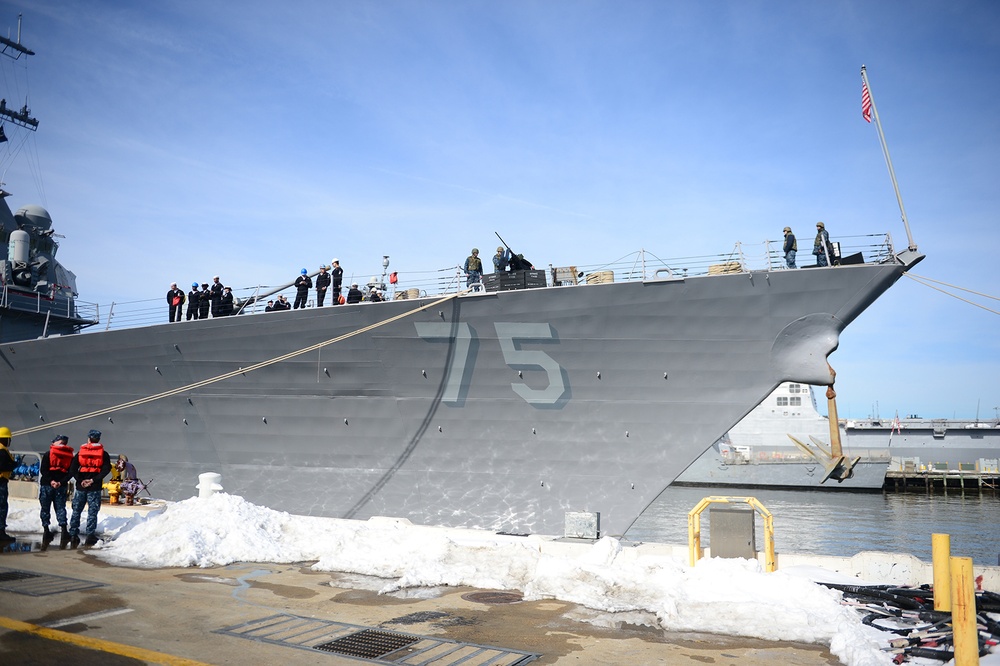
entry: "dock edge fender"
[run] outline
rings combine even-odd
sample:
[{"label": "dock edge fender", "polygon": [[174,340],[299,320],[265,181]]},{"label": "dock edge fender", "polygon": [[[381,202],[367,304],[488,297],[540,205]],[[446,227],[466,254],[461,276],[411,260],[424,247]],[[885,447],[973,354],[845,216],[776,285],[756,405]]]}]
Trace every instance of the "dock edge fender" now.
[{"label": "dock edge fender", "polygon": [[815,385],[831,385],[835,379],[826,357],[839,347],[839,331],[844,328],[843,322],[829,313],[815,313],[790,322],[776,337],[770,351],[770,365],[775,383],[790,381]]}]

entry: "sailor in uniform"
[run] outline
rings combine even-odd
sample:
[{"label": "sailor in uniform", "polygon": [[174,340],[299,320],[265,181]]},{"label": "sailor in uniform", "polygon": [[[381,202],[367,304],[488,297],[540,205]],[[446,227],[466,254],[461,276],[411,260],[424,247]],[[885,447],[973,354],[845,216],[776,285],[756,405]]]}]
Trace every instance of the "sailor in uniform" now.
[{"label": "sailor in uniform", "polygon": [[200,303],[200,293],[198,289],[198,282],[193,282],[191,291],[188,294],[188,301],[186,315],[186,320],[199,319]]},{"label": "sailor in uniform", "polygon": [[339,263],[339,259],[335,258],[332,261],[331,277],[332,281],[331,287],[333,304],[337,305],[341,304],[341,295],[343,270]]},{"label": "sailor in uniform", "polygon": [[316,278],[315,284],[316,288],[316,293],[317,307],[323,307],[325,296],[331,282],[331,278],[327,270],[327,266],[321,265],[319,268],[319,273]]},{"label": "sailor in uniform", "polygon": [[169,310],[169,322],[182,321],[182,306],[184,302],[185,296],[184,292],[178,288],[177,283],[171,283],[170,288],[167,293],[166,298]]},{"label": "sailor in uniform", "polygon": [[301,268],[300,275],[295,281],[296,295],[293,305],[293,309],[305,308],[308,297],[308,292],[312,287],[312,281],[308,274],[307,268]]}]

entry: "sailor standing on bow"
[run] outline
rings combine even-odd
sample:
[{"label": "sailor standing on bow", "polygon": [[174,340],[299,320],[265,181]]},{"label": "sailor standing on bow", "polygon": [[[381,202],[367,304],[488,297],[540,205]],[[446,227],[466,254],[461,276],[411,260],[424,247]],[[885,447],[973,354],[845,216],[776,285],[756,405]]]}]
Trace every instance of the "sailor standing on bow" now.
[{"label": "sailor standing on bow", "polygon": [[790,228],[786,226],[783,230],[784,236],[784,241],[783,248],[786,264],[788,268],[795,268],[797,267],[795,262],[797,249],[797,244],[796,239]]},{"label": "sailor standing on bow", "polygon": [[494,269],[494,273],[502,273],[506,271],[510,260],[510,251],[502,246],[498,246],[497,251],[493,258]]},{"label": "sailor standing on bow", "polygon": [[211,293],[209,290],[209,285],[206,283],[202,283],[201,287],[201,291],[199,294],[199,319],[209,319],[210,308],[212,304],[211,297]]},{"label": "sailor standing on bow", "polygon": [[308,297],[308,292],[313,286],[311,278],[308,275],[307,269],[302,268],[300,272],[300,276],[295,280],[296,296],[295,300],[293,304],[293,309],[305,308]]},{"label": "sailor standing on bow", "polygon": [[830,246],[829,235],[825,228],[824,222],[816,222],[817,233],[814,242],[814,248],[812,253],[816,256],[816,266],[829,266],[828,260],[830,252]]},{"label": "sailor standing on bow", "polygon": [[331,286],[332,292],[332,301],[334,305],[338,305],[342,304],[341,295],[343,270],[339,263],[339,259],[335,258],[332,261],[332,267],[331,274],[332,282]]},{"label": "sailor standing on bow", "polygon": [[184,292],[178,288],[175,282],[171,284],[166,296],[169,310],[169,322],[182,321],[182,308],[185,298]]},{"label": "sailor standing on bow", "polygon": [[186,315],[186,320],[199,319],[200,303],[200,294],[197,282],[193,282],[191,291],[187,294],[188,300]]},{"label": "sailor standing on bow", "polygon": [[317,307],[323,307],[325,296],[331,282],[331,278],[327,270],[327,265],[321,265],[315,282],[316,290]]},{"label": "sailor standing on bow", "polygon": [[221,282],[219,276],[214,276],[210,291],[211,311],[212,317],[216,317],[220,316],[219,312],[219,308],[224,289],[224,286]]},{"label": "sailor standing on bow", "polygon": [[473,248],[470,255],[466,260],[463,269],[467,277],[467,287],[480,284],[483,270],[482,266],[482,262],[479,257],[479,249]]}]

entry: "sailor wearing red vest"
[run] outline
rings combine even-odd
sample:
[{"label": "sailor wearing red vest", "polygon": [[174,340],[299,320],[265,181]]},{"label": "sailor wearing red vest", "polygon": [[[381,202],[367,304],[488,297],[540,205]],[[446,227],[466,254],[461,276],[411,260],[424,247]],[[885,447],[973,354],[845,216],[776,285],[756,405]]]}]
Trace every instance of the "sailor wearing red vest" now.
[{"label": "sailor wearing red vest", "polygon": [[71,477],[70,471],[75,451],[68,444],[68,436],[60,435],[53,439],[48,453],[42,456],[40,466],[39,496],[40,506],[40,517],[44,532],[44,538],[51,539],[54,533],[50,528],[51,509],[54,504],[56,517],[63,537],[68,537],[66,504],[67,486]]},{"label": "sailor wearing red vest", "polygon": [[4,426],[0,428],[0,541],[8,542],[14,539],[6,534],[6,521],[8,513],[8,482],[15,467],[15,461],[8,449],[12,436],[10,429]]},{"label": "sailor wearing red vest", "polygon": [[85,545],[91,546],[97,543],[96,531],[98,522],[98,514],[100,507],[103,478],[111,471],[111,463],[109,455],[100,443],[101,431],[91,430],[88,434],[88,442],[82,445],[79,451],[72,461],[71,476],[76,479],[76,488],[72,501],[72,513],[69,526],[72,547],[79,545],[79,529],[81,516],[85,503],[88,511],[86,530],[87,534]]}]

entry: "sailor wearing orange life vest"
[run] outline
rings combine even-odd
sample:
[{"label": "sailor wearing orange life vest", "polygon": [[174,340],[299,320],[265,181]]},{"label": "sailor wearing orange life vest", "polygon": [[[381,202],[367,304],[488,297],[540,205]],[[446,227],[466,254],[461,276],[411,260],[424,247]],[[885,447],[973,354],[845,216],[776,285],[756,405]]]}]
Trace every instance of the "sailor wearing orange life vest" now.
[{"label": "sailor wearing orange life vest", "polygon": [[101,431],[91,430],[88,434],[88,442],[82,445],[78,453],[72,459],[71,474],[76,480],[76,489],[72,501],[72,513],[69,525],[72,546],[79,545],[79,531],[81,516],[85,503],[88,511],[86,528],[87,534],[86,545],[91,546],[97,543],[96,531],[101,500],[102,484],[103,479],[111,470],[111,459],[100,443]]},{"label": "sailor wearing orange life vest", "polygon": [[0,428],[0,541],[12,541],[14,537],[9,537],[6,532],[6,521],[8,513],[8,482],[15,467],[15,461],[8,449],[12,436],[10,429],[4,426]]},{"label": "sailor wearing orange life vest", "polygon": [[39,486],[40,518],[45,537],[52,538],[53,532],[50,528],[51,509],[54,504],[57,521],[63,537],[68,537],[66,504],[67,488],[71,476],[70,471],[75,451],[68,444],[68,436],[60,435],[53,439],[48,453],[41,457]]}]

